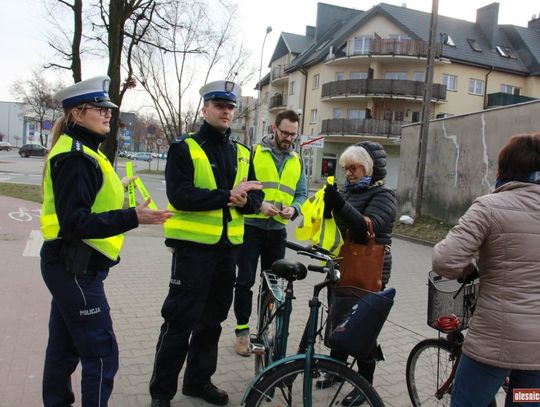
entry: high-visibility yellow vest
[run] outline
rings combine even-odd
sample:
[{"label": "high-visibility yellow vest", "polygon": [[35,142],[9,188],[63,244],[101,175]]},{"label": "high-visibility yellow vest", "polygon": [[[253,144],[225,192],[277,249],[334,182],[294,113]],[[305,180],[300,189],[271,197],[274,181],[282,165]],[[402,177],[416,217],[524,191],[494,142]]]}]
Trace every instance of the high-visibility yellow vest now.
[{"label": "high-visibility yellow vest", "polygon": [[[205,244],[216,244],[220,239],[223,232],[223,208],[206,211],[186,211],[178,210],[169,203],[168,208],[174,215],[166,221],[164,227],[166,238],[189,241]],[[194,185],[198,188],[211,190],[218,189],[210,162],[205,152],[193,138],[188,137],[184,140],[188,145],[194,168]],[[244,217],[233,207],[229,207],[232,220],[227,224],[227,237],[232,244],[237,245],[243,243],[244,227]],[[243,179],[247,179],[249,170],[250,153],[248,149],[241,144],[237,144],[237,171],[234,186],[238,185]]]},{"label": "high-visibility yellow vest", "polygon": [[[286,160],[284,167],[280,175],[273,159],[271,152],[267,150],[263,150],[260,144],[256,148],[253,161],[257,178],[263,185],[263,189],[265,196],[265,201],[270,203],[278,207],[290,206],[294,199],[297,184],[301,176],[302,167],[300,157],[296,152],[292,152],[292,157]],[[265,215],[261,213],[252,215],[246,215],[246,217],[253,218],[269,218]],[[280,223],[287,224],[288,220],[275,215],[274,219]]]},{"label": "high-visibility yellow vest", "polygon": [[[295,232],[296,239],[301,240],[309,240],[312,244],[317,245],[327,250],[337,257],[343,244],[343,239],[339,230],[333,218],[328,219],[324,217],[324,193],[325,185],[312,196],[306,200],[302,206],[301,210],[303,218],[301,223],[297,228]],[[328,177],[328,184],[334,184],[334,177]]]},{"label": "high-visibility yellow vest", "polygon": [[[97,152],[63,133],[58,140],[48,155],[45,169],[43,187],[43,200],[41,220],[41,231],[45,240],[53,240],[59,238],[60,227],[55,207],[54,193],[50,165],[51,159],[57,155],[74,151],[81,152],[97,161],[103,176],[103,182],[91,207],[91,213],[100,213],[123,208],[124,200],[124,188],[121,181],[103,152]],[[124,234],[98,239],[83,239],[84,242],[112,260],[117,261],[123,244]]]}]

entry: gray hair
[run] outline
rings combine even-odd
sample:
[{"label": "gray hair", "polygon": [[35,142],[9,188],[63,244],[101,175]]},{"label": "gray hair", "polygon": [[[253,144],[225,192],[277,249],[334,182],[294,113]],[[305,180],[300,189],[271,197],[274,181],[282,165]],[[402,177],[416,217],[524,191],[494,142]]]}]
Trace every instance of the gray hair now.
[{"label": "gray hair", "polygon": [[354,164],[359,164],[363,166],[365,170],[367,176],[372,176],[373,172],[373,160],[367,150],[363,147],[356,145],[352,145],[347,148],[341,155],[339,159],[339,163],[343,168],[347,165]]}]

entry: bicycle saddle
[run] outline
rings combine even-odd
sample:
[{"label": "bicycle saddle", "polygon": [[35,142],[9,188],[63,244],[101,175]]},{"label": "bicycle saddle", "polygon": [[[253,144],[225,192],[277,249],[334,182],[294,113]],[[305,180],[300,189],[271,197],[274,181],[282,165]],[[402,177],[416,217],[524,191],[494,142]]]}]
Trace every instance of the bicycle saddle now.
[{"label": "bicycle saddle", "polygon": [[285,279],[289,281],[301,280],[305,279],[307,274],[307,270],[306,266],[299,262],[292,261],[285,259],[281,259],[275,261],[272,265],[272,273],[276,275],[281,278]]}]

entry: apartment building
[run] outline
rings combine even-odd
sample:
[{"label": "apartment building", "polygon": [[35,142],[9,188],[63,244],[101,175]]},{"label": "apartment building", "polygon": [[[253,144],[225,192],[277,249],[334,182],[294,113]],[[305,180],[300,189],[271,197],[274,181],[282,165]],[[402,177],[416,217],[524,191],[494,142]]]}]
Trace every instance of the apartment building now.
[{"label": "apartment building", "polygon": [[[338,156],[347,146],[364,139],[374,139],[390,147],[400,141],[402,125],[420,120],[425,82],[429,37],[430,13],[382,3],[366,11],[318,3],[316,26],[307,26],[304,36],[282,32],[269,64],[270,71],[261,81],[261,117],[258,135],[267,132],[277,113],[288,108],[302,112],[301,135],[313,138],[324,136],[324,148],[311,149],[308,155],[308,170],[313,180],[321,179],[336,172]],[[526,27],[498,24],[499,4],[493,3],[477,10],[476,22],[471,22],[442,16],[438,18],[431,106],[433,118],[476,112],[493,107],[518,103],[540,98],[540,18],[531,20]],[[339,171],[334,174],[342,181],[344,176]]]}]

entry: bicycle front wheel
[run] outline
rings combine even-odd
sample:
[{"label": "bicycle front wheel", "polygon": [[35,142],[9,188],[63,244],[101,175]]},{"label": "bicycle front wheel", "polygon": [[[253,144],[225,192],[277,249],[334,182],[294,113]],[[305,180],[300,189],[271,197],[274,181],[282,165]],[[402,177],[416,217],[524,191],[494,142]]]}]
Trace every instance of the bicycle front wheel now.
[{"label": "bicycle front wheel", "polygon": [[[356,372],[345,366],[333,361],[315,357],[312,362],[310,377],[312,384],[312,407],[349,406],[360,406],[383,407],[384,403],[370,384]],[[303,388],[305,359],[299,359],[283,365],[272,371],[255,384],[248,397],[246,403],[246,407],[269,406],[276,406],[303,407]],[[317,381],[326,374],[332,375],[337,378],[333,385],[323,388],[317,385]]]},{"label": "bicycle front wheel", "polygon": [[450,401],[455,371],[454,368],[459,350],[458,346],[445,339],[427,339],[422,341],[415,346],[408,357],[406,368],[406,378],[408,391],[412,403],[414,407],[436,406],[450,406]]}]

